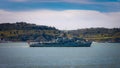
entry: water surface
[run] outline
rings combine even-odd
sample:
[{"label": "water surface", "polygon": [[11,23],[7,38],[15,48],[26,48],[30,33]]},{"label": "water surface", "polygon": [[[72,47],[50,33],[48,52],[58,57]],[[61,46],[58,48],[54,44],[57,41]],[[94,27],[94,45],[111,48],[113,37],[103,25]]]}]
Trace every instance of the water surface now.
[{"label": "water surface", "polygon": [[26,43],[22,42],[18,43],[0,43],[0,68],[120,68],[120,43],[93,43],[91,47],[28,47],[30,46]]}]

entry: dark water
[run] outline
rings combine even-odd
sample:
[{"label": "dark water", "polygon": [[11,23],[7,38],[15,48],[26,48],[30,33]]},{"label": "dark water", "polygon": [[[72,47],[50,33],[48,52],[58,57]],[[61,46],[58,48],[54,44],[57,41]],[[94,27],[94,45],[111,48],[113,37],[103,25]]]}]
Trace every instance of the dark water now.
[{"label": "dark water", "polygon": [[27,43],[0,43],[0,68],[120,68],[120,43],[93,43],[91,47],[40,47],[30,48]]}]

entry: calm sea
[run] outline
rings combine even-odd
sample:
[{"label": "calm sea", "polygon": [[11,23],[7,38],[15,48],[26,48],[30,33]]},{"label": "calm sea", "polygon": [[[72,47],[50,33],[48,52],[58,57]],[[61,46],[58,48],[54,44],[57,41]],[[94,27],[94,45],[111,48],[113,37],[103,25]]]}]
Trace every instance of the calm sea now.
[{"label": "calm sea", "polygon": [[93,43],[91,47],[33,47],[28,47],[30,46],[26,43],[22,43],[24,42],[20,43],[0,43],[0,68],[120,68],[120,43]]}]

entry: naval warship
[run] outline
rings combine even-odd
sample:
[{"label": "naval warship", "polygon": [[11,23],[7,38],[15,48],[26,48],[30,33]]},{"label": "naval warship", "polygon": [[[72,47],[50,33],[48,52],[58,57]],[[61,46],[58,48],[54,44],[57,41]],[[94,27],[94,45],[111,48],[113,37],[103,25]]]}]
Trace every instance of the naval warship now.
[{"label": "naval warship", "polygon": [[43,42],[29,42],[29,46],[32,47],[90,47],[92,43],[91,41],[86,41],[85,39],[77,38],[70,38],[60,37],[51,41]]}]

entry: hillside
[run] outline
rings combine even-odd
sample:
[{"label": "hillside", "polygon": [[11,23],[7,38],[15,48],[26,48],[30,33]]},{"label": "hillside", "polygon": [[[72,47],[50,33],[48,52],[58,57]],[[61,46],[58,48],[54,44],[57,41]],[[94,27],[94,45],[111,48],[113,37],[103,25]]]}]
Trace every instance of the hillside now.
[{"label": "hillside", "polygon": [[87,28],[85,29],[81,29],[68,31],[68,33],[74,36],[81,37],[79,38],[84,38],[88,40],[100,42],[120,42],[120,28],[110,28],[112,29],[104,28]]},{"label": "hillside", "polygon": [[12,41],[29,41],[27,40],[36,41],[46,41],[50,40],[54,38],[61,33],[60,32],[60,31],[54,27],[45,26],[41,25],[30,24],[25,22],[18,22],[14,23],[4,23],[0,24],[0,38],[1,40]]},{"label": "hillside", "polygon": [[32,24],[24,22],[17,22],[15,23],[4,23],[0,24],[0,41],[49,41],[54,39],[58,37],[62,34],[65,33],[66,37],[74,37],[83,38],[87,40],[99,42],[120,42],[120,28],[110,28],[112,29],[104,28],[91,28],[81,29],[75,30],[63,31],[59,30],[54,27],[47,26],[41,25]]}]

